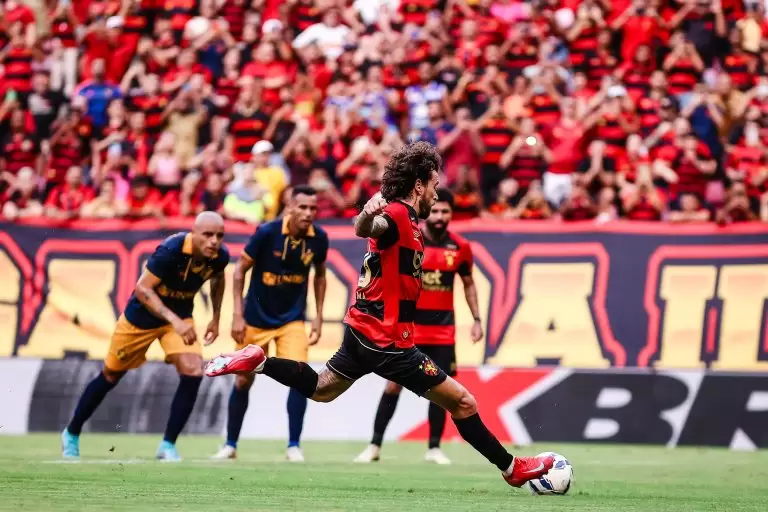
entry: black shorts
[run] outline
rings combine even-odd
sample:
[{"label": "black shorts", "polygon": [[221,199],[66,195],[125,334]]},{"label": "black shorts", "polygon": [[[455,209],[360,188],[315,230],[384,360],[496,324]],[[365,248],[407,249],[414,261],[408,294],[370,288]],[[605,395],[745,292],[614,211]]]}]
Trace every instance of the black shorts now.
[{"label": "black shorts", "polygon": [[428,356],[415,347],[404,349],[397,348],[393,345],[384,348],[377,346],[357,331],[348,326],[345,330],[344,338],[341,346],[326,364],[329,369],[341,377],[354,381],[368,374],[373,373],[402,386],[420,396],[424,395],[427,391],[447,380],[447,374]]},{"label": "black shorts", "polygon": [[451,377],[456,377],[456,360],[455,345],[445,345],[437,344],[421,345],[417,344],[417,348],[425,355],[432,359],[438,367]]}]

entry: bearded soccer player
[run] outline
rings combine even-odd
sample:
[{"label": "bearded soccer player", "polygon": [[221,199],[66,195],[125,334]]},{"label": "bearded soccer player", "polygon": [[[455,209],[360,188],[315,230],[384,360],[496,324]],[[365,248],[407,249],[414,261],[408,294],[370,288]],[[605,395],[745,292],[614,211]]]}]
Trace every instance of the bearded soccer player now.
[{"label": "bearded soccer player", "polygon": [[[278,357],[304,362],[308,359],[308,347],[319,342],[323,321],[322,312],[326,287],[325,262],[328,249],[328,237],[320,227],[312,225],[318,209],[315,189],[307,186],[298,186],[293,189],[288,210],[284,217],[260,226],[247,244],[236,267],[233,286],[234,308],[232,334],[239,350],[251,344],[265,348],[274,340]],[[254,375],[237,375],[229,401],[226,443],[213,458],[218,459],[236,459],[236,448],[249,400],[249,391],[254,381]],[[304,458],[299,446],[307,400],[299,391],[291,388],[287,402],[289,425],[289,440],[286,459],[293,462],[302,462]],[[315,270],[313,283],[316,301],[316,313],[308,340],[305,330],[305,314],[309,275],[312,266]],[[242,298],[246,273],[253,268],[244,307]]]},{"label": "bearded soccer player", "polygon": [[[417,348],[449,376],[456,377],[454,299],[454,281],[457,273],[462,279],[466,300],[474,319],[470,335],[473,342],[479,342],[483,335],[482,326],[480,321],[477,294],[472,276],[473,260],[471,247],[467,241],[447,229],[452,216],[454,200],[450,190],[441,189],[421,232],[424,239],[423,288],[416,305],[414,336]],[[367,463],[379,460],[384,433],[394,413],[402,387],[398,383],[388,381],[375,416],[373,437],[370,445],[356,458],[354,462]],[[450,464],[450,459],[439,449],[446,418],[445,410],[431,401],[428,410],[429,434],[428,449],[424,460],[440,464]]]},{"label": "bearded soccer player", "polygon": [[266,356],[260,347],[252,345],[234,353],[218,356],[206,366],[206,375],[262,373],[285,385],[296,389],[306,397],[318,402],[330,402],[342,394],[358,379],[369,373],[374,373],[428,399],[450,413],[460,435],[473,447],[502,472],[503,477],[510,485],[517,487],[548,472],[553,466],[554,456],[514,457],[499,442],[480,419],[475,399],[464,387],[438,367],[414,345],[414,324],[417,302],[422,286],[423,238],[418,225],[418,217],[427,218],[435,201],[441,159],[435,147],[422,141],[395,150],[386,166],[381,191],[368,202],[355,220],[356,236],[369,238],[355,295],[355,303],[349,307],[345,320],[346,329],[342,345],[319,374],[306,363]]},{"label": "bearded soccer player", "polygon": [[147,350],[158,339],[166,355],[166,362],[173,364],[179,373],[180,380],[171,405],[171,409],[163,440],[155,454],[158,459],[173,461],[182,460],[176,448],[176,441],[194,407],[203,372],[201,345],[198,341],[192,318],[194,298],[204,283],[210,279],[211,298],[213,317],[209,323],[204,338],[205,344],[209,345],[218,337],[221,306],[225,287],[224,270],[229,262],[229,254],[222,242],[224,234],[224,220],[215,212],[204,212],[197,216],[191,233],[179,233],[168,238],[158,246],[150,258],[122,315],[117,322],[102,371],[88,384],[78,403],[71,420],[61,435],[63,458],[79,458],[79,438],[84,424],[127,371],[139,367],[144,363]]}]

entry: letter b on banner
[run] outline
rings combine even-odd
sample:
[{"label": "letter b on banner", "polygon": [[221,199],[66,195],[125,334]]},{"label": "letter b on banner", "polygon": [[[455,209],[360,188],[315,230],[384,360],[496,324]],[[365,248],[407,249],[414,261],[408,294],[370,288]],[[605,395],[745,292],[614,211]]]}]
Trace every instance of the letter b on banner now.
[{"label": "letter b on banner", "polygon": [[684,403],[688,396],[688,388],[681,380],[661,375],[611,373],[575,373],[519,409],[518,412],[533,442],[544,441],[579,442],[584,441],[622,443],[644,443],[665,444],[674,437],[677,427],[661,417],[663,413]]}]

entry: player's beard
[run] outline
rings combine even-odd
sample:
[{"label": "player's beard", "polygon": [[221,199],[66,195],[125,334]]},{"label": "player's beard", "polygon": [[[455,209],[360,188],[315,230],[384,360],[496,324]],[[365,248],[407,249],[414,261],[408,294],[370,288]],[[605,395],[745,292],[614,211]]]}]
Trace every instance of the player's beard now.
[{"label": "player's beard", "polygon": [[425,198],[421,198],[418,203],[418,215],[421,220],[426,220],[430,216],[431,210],[431,204]]},{"label": "player's beard", "polygon": [[438,239],[442,237],[445,233],[447,229],[447,223],[442,221],[432,222],[427,221],[426,224],[428,229],[430,233],[434,239]]}]

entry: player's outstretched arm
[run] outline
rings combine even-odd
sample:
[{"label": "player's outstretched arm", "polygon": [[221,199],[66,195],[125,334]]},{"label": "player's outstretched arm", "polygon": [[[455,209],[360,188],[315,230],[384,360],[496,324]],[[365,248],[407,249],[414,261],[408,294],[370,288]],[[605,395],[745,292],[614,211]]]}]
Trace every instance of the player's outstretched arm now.
[{"label": "player's outstretched arm", "polygon": [[231,335],[236,342],[243,343],[245,331],[245,321],[243,315],[243,293],[245,281],[245,276],[254,263],[253,259],[244,251],[240,256],[235,269],[233,279],[233,318]]},{"label": "player's outstretched arm", "polygon": [[161,283],[161,279],[146,269],[142,274],[136,286],[136,296],[140,303],[146,307],[150,312],[156,316],[165,320],[173,326],[176,331],[184,340],[188,344],[192,344],[196,340],[196,336],[194,326],[185,322],[181,319],[172,311],[164,305],[162,301],[155,291],[155,288]]},{"label": "player's outstretched arm", "polygon": [[365,238],[378,238],[387,231],[389,224],[385,218],[379,214],[387,205],[386,200],[382,197],[380,193],[376,193],[366,204],[360,214],[356,217],[354,222],[355,232],[358,237]]}]

